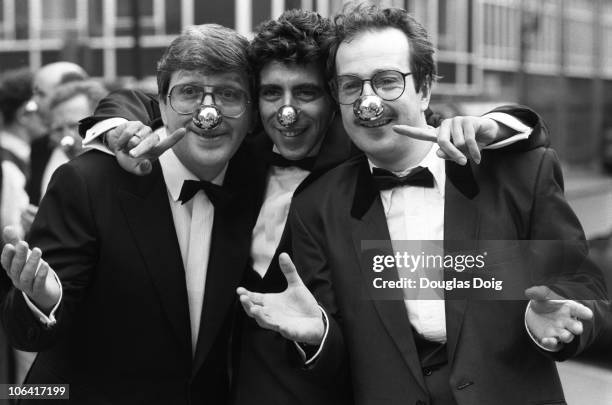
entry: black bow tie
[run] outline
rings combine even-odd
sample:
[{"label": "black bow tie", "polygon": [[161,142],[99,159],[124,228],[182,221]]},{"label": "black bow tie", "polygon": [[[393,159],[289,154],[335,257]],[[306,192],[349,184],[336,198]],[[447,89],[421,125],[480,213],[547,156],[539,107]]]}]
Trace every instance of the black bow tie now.
[{"label": "black bow tie", "polygon": [[181,189],[179,200],[183,205],[192,199],[198,191],[203,190],[206,194],[208,198],[215,207],[228,203],[231,198],[230,193],[223,187],[207,181],[185,180]]},{"label": "black bow tie", "polygon": [[419,166],[407,175],[399,177],[386,170],[378,168],[374,168],[372,172],[373,179],[375,183],[380,191],[388,190],[393,188],[408,185],[429,188],[434,188],[434,179],[429,169]]},{"label": "black bow tie", "polygon": [[315,156],[309,157],[297,160],[292,160],[288,159],[277,153],[270,151],[266,156],[266,160],[270,165],[284,168],[289,167],[296,167],[300,168],[304,170],[311,171],[314,165],[316,157]]}]

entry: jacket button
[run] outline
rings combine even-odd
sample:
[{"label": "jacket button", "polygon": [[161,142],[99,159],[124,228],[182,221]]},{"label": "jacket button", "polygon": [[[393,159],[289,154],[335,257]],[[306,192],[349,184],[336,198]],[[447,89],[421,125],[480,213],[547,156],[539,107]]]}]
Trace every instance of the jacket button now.
[{"label": "jacket button", "polygon": [[432,369],[428,368],[424,368],[423,370],[423,374],[426,376],[431,376],[433,372]]}]

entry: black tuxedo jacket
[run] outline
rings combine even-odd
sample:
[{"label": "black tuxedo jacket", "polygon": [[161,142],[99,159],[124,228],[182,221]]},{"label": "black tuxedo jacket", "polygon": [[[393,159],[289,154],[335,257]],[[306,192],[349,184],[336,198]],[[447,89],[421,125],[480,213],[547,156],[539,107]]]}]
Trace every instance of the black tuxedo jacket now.
[{"label": "black tuxedo jacket", "polygon": [[[350,388],[346,381],[349,373],[347,362],[339,362],[331,366],[331,370],[321,375],[311,373],[303,368],[293,343],[286,340],[278,333],[261,328],[241,311],[240,333],[236,339],[241,343],[237,351],[237,364],[234,385],[234,403],[242,405],[263,403],[280,404],[290,403],[301,404],[330,404],[352,403]],[[334,167],[350,158],[361,154],[352,144],[338,120],[326,135],[317,158],[312,173],[295,189],[294,198],[308,189],[310,184]],[[268,270],[262,279],[252,268],[247,270],[244,283],[247,288],[253,291],[268,293],[281,292],[288,286],[278,264],[278,257],[283,251],[292,254],[290,226],[286,225],[278,247]],[[548,144],[547,133],[542,121],[536,113],[526,107],[518,106],[503,106],[493,110],[513,115],[534,129],[529,140],[517,143],[508,148],[503,149],[503,153],[518,153]],[[273,145],[268,136],[263,133],[254,139],[254,150],[259,164],[255,166],[258,173],[259,183],[255,188],[261,205],[266,187],[269,167],[264,156],[272,150]],[[428,116],[428,124],[435,126],[440,124]],[[333,342],[333,346],[343,350],[341,344]],[[287,355],[291,359],[287,363]]]},{"label": "black tuxedo jacket", "polygon": [[[372,276],[372,267],[361,261],[361,241],[366,240],[390,240],[380,195],[373,182],[365,155],[353,159],[327,173],[294,199],[289,219],[293,241],[293,259],[307,286],[312,290],[331,316],[328,340],[319,360],[311,371],[316,375],[331,379],[345,360],[344,353],[348,353],[355,404],[426,404],[429,400],[413,334],[401,293],[396,299],[373,299],[365,287]],[[474,167],[463,167],[447,162],[446,173],[444,225],[445,250],[452,241],[476,241],[476,247],[484,247],[489,240],[546,240],[575,241],[565,253],[581,260],[586,250],[581,226],[563,197],[563,181],[555,153],[549,149],[541,147],[522,153],[484,152],[482,164]],[[485,404],[541,404],[564,403],[564,396],[554,362],[534,345],[526,333],[524,323],[526,301],[471,301],[446,299],[447,350],[450,368],[450,387],[458,405]],[[604,295],[600,272],[587,264],[578,271],[568,274],[558,274],[557,261],[561,252],[544,252],[543,275],[555,279],[554,290],[567,297],[600,298]],[[510,245],[486,261],[508,271],[524,271],[519,265],[523,252],[516,246]],[[586,321],[584,334],[554,357],[564,359],[581,351],[592,339],[596,332],[594,325]]]},{"label": "black tuxedo jacket", "polygon": [[27,383],[70,383],[70,404],[222,404],[227,402],[229,389],[228,350],[235,294],[248,259],[250,239],[250,180],[246,163],[247,154],[243,147],[231,160],[224,183],[234,195],[232,203],[215,209],[202,318],[196,352],[193,358],[184,270],[161,167],[156,163],[151,175],[140,177],[129,174],[118,166],[114,157],[96,151],[86,153],[60,168],[54,176],[32,228],[31,245],[42,248],[44,258],[57,273],[63,285],[63,297],[56,315],[58,323],[48,330],[33,316],[19,291],[11,290],[1,304],[1,314],[11,342],[16,348],[40,352],[27,378]]}]

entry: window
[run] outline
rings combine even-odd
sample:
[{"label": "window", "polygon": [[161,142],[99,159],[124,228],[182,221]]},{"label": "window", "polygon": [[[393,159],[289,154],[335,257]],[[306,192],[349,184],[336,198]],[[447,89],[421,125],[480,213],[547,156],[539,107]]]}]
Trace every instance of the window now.
[{"label": "window", "polygon": [[42,15],[41,34],[41,38],[64,38],[71,34],[78,32],[79,28],[77,13],[77,0],[45,0],[40,2],[42,7],[41,11]]},{"label": "window", "polygon": [[115,30],[117,36],[130,36],[133,24],[132,18],[133,8],[135,5],[137,8],[137,12],[140,17],[140,26],[142,35],[161,35],[165,34],[165,11],[166,4],[165,0],[116,0],[116,6],[117,16],[115,22]]}]

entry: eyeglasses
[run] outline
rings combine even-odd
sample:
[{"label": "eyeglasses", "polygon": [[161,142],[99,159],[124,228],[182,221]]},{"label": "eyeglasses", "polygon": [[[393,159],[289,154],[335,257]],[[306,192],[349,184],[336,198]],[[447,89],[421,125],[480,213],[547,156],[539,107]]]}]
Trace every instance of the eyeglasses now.
[{"label": "eyeglasses", "polygon": [[405,78],[413,73],[412,72],[404,73],[392,70],[386,70],[378,72],[368,79],[361,79],[360,77],[352,75],[346,75],[338,76],[333,83],[335,90],[335,95],[339,104],[346,105],[351,105],[362,95],[365,82],[369,82],[375,94],[387,101],[392,101],[398,99],[402,95],[405,90]]},{"label": "eyeglasses", "polygon": [[168,96],[172,109],[179,114],[185,115],[194,113],[203,103],[206,95],[212,95],[214,103],[219,109],[224,116],[231,118],[239,118],[246,110],[247,106],[250,102],[246,92],[240,89],[228,86],[214,86],[206,87],[213,90],[207,90],[203,87],[190,84],[181,84],[173,87],[170,91]]}]

